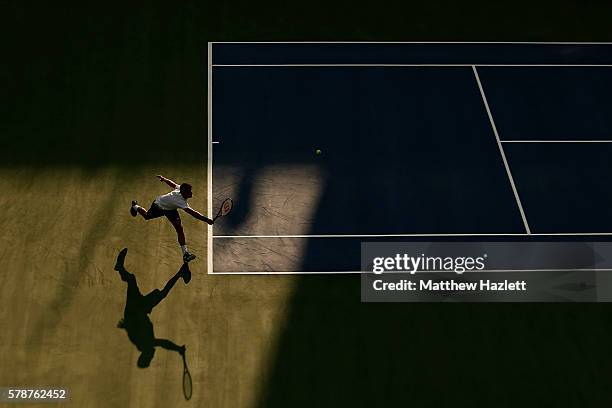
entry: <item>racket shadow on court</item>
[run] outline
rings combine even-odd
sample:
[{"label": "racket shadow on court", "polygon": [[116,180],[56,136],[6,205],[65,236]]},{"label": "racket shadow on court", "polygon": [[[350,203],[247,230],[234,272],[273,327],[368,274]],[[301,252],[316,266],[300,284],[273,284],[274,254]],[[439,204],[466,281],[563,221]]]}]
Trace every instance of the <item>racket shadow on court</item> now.
[{"label": "racket shadow on court", "polygon": [[243,171],[243,177],[240,178],[236,197],[241,204],[233,208],[231,216],[224,221],[228,228],[235,229],[239,227],[245,223],[251,212],[254,190],[255,180],[260,168],[259,163],[255,164],[247,164]]},{"label": "racket shadow on court", "polygon": [[124,248],[118,255],[114,269],[118,272],[122,280],[127,283],[127,291],[126,304],[123,318],[118,322],[117,327],[126,331],[129,339],[141,353],[137,361],[138,368],[148,368],[155,354],[155,348],[160,347],[167,350],[177,352],[182,357],[184,365],[184,377],[189,377],[183,379],[185,398],[191,399],[191,377],[187,368],[185,353],[186,349],[185,345],[180,346],[170,340],[155,337],[153,324],[149,317],[154,308],[167,296],[177,281],[182,278],[186,285],[191,280],[191,273],[187,263],[183,263],[179,269],[168,281],[162,290],[156,289],[145,295],[140,292],[135,275],[125,269],[125,259],[128,249]]},{"label": "racket shadow on court", "polygon": [[189,371],[187,363],[186,353],[184,350],[181,354],[183,362],[183,375],[182,379],[183,393],[185,399],[190,400],[192,396],[192,380],[191,375]]}]

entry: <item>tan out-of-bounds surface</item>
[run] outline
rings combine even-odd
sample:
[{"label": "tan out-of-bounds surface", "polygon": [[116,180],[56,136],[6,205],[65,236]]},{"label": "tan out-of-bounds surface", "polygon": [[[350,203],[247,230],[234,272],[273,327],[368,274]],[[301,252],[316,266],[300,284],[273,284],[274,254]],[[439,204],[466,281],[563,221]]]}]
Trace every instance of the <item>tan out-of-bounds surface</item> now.
[{"label": "tan out-of-bounds surface", "polygon": [[286,276],[209,276],[205,271],[206,225],[182,214],[189,248],[200,257],[191,264],[194,279],[186,287],[180,279],[169,295],[151,314],[156,336],[187,345],[188,364],[193,378],[193,399],[185,402],[182,391],[182,363],[178,354],[158,348],[150,367],[141,370],[135,365],[139,353],[124,331],[115,327],[125,306],[126,285],[112,268],[120,248],[129,247],[125,268],[136,275],[142,293],[162,287],[181,265],[181,255],[172,226],[164,219],[148,221],[131,218],[128,209],[133,197],[147,207],[155,197],[169,189],[154,177],[160,172],[178,182],[190,181],[194,186],[193,208],[206,210],[205,166],[189,166],[87,169],[66,167],[0,169],[0,267],[2,279],[0,293],[0,386],[23,387],[49,386],[64,387],[70,391],[70,402],[60,405],[74,407],[249,407],[255,405],[266,379],[293,287],[293,278]]}]

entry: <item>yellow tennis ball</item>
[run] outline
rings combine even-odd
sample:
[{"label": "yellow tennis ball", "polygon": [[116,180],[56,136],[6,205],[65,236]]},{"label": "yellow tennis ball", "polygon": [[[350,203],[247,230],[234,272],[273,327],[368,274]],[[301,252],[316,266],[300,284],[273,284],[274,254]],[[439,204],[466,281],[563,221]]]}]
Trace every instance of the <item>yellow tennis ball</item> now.
[{"label": "yellow tennis ball", "polygon": [[316,149],[315,152],[316,155],[321,155],[322,153],[323,152],[319,149]]}]

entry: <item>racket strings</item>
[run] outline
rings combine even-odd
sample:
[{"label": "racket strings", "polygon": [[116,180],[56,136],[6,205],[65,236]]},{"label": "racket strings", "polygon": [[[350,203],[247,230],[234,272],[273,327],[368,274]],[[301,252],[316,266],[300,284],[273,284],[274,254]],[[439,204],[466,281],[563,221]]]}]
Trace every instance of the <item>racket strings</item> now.
[{"label": "racket strings", "polygon": [[223,217],[228,215],[231,211],[233,207],[233,200],[230,198],[226,198],[222,203],[214,219],[215,220],[220,217]]}]

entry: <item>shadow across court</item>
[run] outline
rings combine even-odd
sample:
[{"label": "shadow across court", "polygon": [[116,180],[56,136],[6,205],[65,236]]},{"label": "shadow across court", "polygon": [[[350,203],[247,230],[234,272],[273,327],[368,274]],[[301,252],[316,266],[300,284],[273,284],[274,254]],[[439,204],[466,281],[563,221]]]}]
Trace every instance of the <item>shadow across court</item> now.
[{"label": "shadow across court", "polygon": [[190,2],[179,8],[152,3],[146,7],[123,4],[120,12],[107,5],[76,5],[69,8],[52,5],[14,5],[7,15],[15,26],[11,31],[19,41],[11,42],[5,55],[6,100],[10,101],[4,113],[0,157],[1,166],[81,166],[86,168],[103,166],[178,163],[188,164],[199,163],[206,158],[205,114],[206,77],[200,42],[201,28],[197,21],[202,18],[203,9]]},{"label": "shadow across court", "polygon": [[358,276],[299,277],[272,367],[272,371],[258,407],[375,407],[406,406],[410,407],[473,406],[511,407],[533,405],[579,406],[588,402],[609,400],[605,373],[612,362],[611,353],[605,353],[612,325],[606,305],[602,304],[443,304],[437,303],[405,304],[360,304],[360,281]]}]

